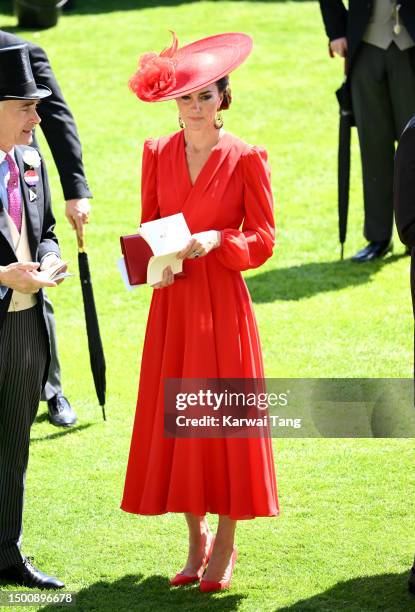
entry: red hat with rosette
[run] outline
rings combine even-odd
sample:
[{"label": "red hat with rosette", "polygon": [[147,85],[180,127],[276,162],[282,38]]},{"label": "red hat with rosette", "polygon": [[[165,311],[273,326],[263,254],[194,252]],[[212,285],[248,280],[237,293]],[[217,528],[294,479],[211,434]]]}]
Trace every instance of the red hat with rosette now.
[{"label": "red hat with rosette", "polygon": [[176,35],[173,31],[173,45],[159,54],[153,53],[146,53],[140,57],[137,71],[129,81],[129,87],[142,101],[152,102],[170,100],[196,91],[218,80],[227,75],[241,64],[251,52],[253,44],[251,37],[242,33],[226,33],[204,38],[179,49]]}]

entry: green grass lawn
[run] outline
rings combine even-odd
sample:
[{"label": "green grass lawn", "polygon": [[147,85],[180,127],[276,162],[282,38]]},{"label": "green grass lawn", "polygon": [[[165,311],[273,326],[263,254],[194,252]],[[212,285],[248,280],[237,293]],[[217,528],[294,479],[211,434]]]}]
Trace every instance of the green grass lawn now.
[{"label": "green grass lawn", "polygon": [[[61,17],[58,27],[43,32],[16,31],[45,47],[78,124],[84,148],[85,165],[95,200],[87,241],[107,360],[108,392],[108,422],[103,424],[90,375],[79,282],[75,277],[50,294],[55,304],[64,387],[79,416],[79,425],[70,431],[53,429],[46,419],[43,404],[33,430],[26,499],[24,549],[42,569],[57,573],[78,596],[79,611],[237,610],[249,611],[302,610],[399,611],[415,607],[406,592],[406,574],[415,551],[413,454],[413,440],[274,440],[282,516],[239,523],[238,530],[239,557],[230,593],[202,597],[196,589],[170,590],[165,579],[179,569],[186,553],[186,531],[182,516],[134,517],[119,510],[134,412],[141,350],[150,295],[148,288],[126,293],[114,264],[119,255],[119,235],[133,231],[139,220],[139,181],[142,140],[178,129],[175,103],[146,105],[129,93],[126,84],[142,51],[162,49],[170,43],[169,29],[175,29],[181,44],[218,32],[243,31],[252,34],[256,48],[249,61],[232,76],[234,103],[224,117],[226,129],[267,148],[272,166],[278,236],[274,257],[260,269],[246,273],[262,337],[267,376],[280,377],[410,377],[412,372],[412,317],[409,288],[409,261],[396,238],[394,256],[382,263],[358,266],[339,261],[336,208],[337,108],[333,92],[341,81],[341,61],[330,60],[317,2],[206,2],[77,0],[78,9]],[[346,254],[350,256],[363,244],[360,161],[354,132],[350,216]],[[62,191],[46,145],[42,145],[49,162],[57,225],[63,253],[76,271],[76,240],[64,217]],[[15,21],[3,4],[2,28],[14,30]]]}]

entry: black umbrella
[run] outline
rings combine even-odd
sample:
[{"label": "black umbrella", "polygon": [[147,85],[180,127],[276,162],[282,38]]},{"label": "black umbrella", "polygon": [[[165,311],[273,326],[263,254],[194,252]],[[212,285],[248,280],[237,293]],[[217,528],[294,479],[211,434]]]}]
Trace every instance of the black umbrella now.
[{"label": "black umbrella", "polygon": [[106,383],[106,365],[100,333],[98,320],[91,281],[88,258],[83,239],[78,236],[78,260],[83,299],[91,367],[96,391],[99,403],[102,407],[103,418],[106,420],[105,407]]},{"label": "black umbrella", "polygon": [[341,259],[343,259],[344,253],[344,245],[346,238],[349,201],[350,167],[350,156],[351,128],[355,123],[353,114],[350,87],[347,79],[340,88],[335,92],[338,100],[340,109],[338,159],[338,207],[339,229],[339,240],[341,244]]}]

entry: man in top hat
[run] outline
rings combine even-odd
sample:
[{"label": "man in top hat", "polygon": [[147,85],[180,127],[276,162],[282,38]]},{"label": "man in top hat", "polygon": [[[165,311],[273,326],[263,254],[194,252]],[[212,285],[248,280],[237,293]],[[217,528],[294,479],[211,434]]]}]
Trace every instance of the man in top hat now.
[{"label": "man in top hat", "polygon": [[[46,86],[51,90],[52,94],[41,103],[38,112],[42,120],[41,127],[53,156],[60,178],[66,205],[66,217],[73,228],[77,228],[78,233],[83,234],[84,224],[88,222],[90,210],[89,200],[92,196],[86,178],[82,158],[82,148],[73,116],[63,96],[45,51],[34,43],[25,41],[10,33],[0,30],[0,48],[21,44],[28,44],[30,63],[35,80],[38,84]],[[77,420],[76,414],[67,398],[63,395],[60,366],[58,356],[55,321],[52,304],[45,295],[46,313],[51,343],[51,360],[48,379],[42,394],[42,400],[47,401],[49,420],[53,425],[68,427],[73,426]]]},{"label": "man in top hat", "polygon": [[0,283],[0,514],[0,580],[38,588],[63,588],[62,582],[39,571],[20,553],[25,476],[28,462],[30,430],[38,408],[41,390],[46,380],[50,357],[48,333],[43,308],[43,287],[56,286],[48,278],[47,269],[60,262],[60,253],[54,230],[55,221],[51,209],[50,195],[45,166],[36,149],[29,146],[32,141],[32,130],[41,121],[36,110],[39,100],[50,95],[50,90],[35,83],[31,69],[27,46],[20,45],[0,49]]},{"label": "man in top hat", "polygon": [[395,144],[415,110],[415,2],[411,0],[349,0],[347,11],[343,0],[320,0],[320,7],[329,41],[331,56],[338,54],[347,60],[347,81],[350,86],[353,110],[359,136],[362,164],[365,215],[364,234],[369,243],[352,258],[354,262],[366,262],[382,257],[392,250],[393,214],[393,175]]}]

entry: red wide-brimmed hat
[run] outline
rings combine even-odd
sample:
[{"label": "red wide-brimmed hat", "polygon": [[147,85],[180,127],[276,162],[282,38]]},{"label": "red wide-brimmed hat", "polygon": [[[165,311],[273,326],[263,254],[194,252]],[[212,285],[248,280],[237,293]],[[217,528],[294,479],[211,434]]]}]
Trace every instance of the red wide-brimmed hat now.
[{"label": "red wide-brimmed hat", "polygon": [[242,33],[226,33],[208,37],[179,48],[176,35],[173,31],[173,45],[159,54],[153,53],[146,53],[140,57],[137,71],[129,81],[129,87],[142,101],[152,102],[168,100],[189,94],[217,81],[234,70],[245,60],[252,50],[253,42],[250,36]]}]

